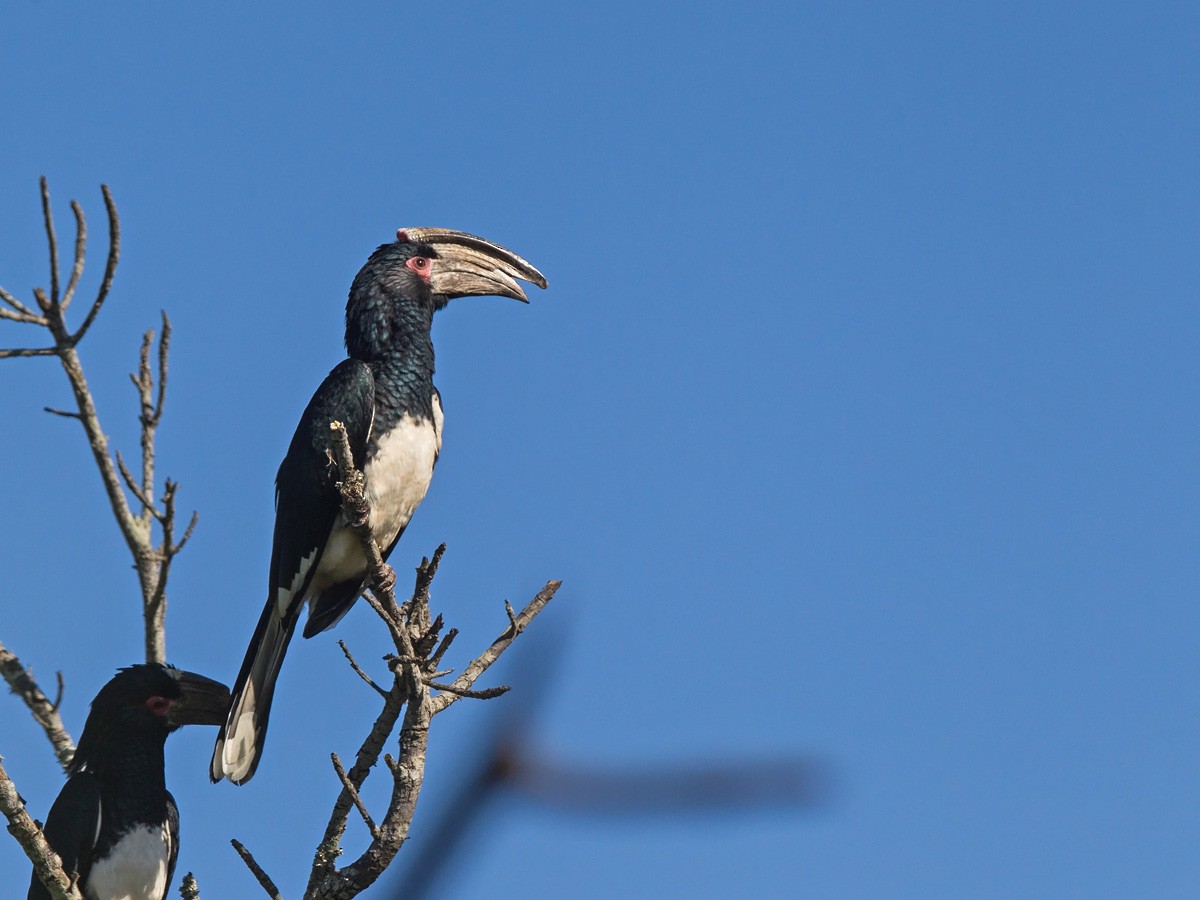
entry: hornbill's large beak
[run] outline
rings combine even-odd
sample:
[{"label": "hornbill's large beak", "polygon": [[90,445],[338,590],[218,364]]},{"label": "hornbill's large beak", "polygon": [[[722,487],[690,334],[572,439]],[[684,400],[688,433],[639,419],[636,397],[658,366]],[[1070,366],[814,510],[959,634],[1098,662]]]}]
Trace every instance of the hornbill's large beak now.
[{"label": "hornbill's large beak", "polygon": [[398,231],[397,238],[431,245],[439,254],[430,276],[430,282],[434,292],[450,298],[478,295],[498,295],[529,302],[517,279],[528,281],[543,289],[547,287],[547,280],[535,267],[513,252],[488,240],[463,232],[439,228],[405,228]]},{"label": "hornbill's large beak", "polygon": [[224,723],[231,703],[230,691],[226,685],[195,673],[174,669],[169,671],[178,683],[182,695],[172,702],[166,713],[168,724],[173,728],[193,724],[220,725]]}]

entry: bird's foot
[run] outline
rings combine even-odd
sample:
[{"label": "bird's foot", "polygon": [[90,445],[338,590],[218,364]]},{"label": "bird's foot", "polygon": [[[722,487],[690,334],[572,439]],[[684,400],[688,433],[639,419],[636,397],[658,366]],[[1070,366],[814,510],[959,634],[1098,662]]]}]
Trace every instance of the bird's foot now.
[{"label": "bird's foot", "polygon": [[390,593],[394,592],[394,588],[396,583],[396,577],[394,569],[388,565],[384,565],[381,571],[377,573],[377,577],[375,581],[375,587],[379,592]]}]

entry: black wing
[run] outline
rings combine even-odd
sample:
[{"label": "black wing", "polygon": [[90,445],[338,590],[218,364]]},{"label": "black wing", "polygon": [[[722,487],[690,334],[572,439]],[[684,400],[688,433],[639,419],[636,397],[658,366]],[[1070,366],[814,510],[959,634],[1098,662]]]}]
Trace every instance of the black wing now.
[{"label": "black wing", "polygon": [[373,419],[374,401],[374,378],[366,363],[347,358],[327,376],[304,411],[276,478],[276,517],[268,593],[283,614],[285,605],[290,613],[295,614],[339,514],[341,502],[337,488],[338,472],[334,463],[331,421],[342,421],[346,429],[355,465],[362,469]]},{"label": "black wing", "polygon": [[[81,889],[89,873],[100,824],[101,792],[99,783],[93,774],[81,771],[69,778],[51,807],[43,830],[48,843],[61,858],[64,870],[68,877],[76,877]],[[27,900],[50,900],[51,895],[35,874],[31,879]]]},{"label": "black wing", "polygon": [[325,378],[303,413],[276,479],[276,519],[267,599],[232,692],[232,701],[226,724],[220,728],[209,773],[214,782],[226,777],[241,785],[253,775],[262,754],[276,680],[296,624],[304,597],[339,513],[341,499],[336,488],[337,468],[333,461],[330,422],[340,421],[345,425],[355,464],[362,467],[373,418],[374,378],[365,363],[346,359]]},{"label": "black wing", "polygon": [[177,805],[172,795],[168,791],[167,798],[167,826],[169,841],[166,885],[168,892],[173,880],[173,874],[177,864],[179,849],[179,819]]}]

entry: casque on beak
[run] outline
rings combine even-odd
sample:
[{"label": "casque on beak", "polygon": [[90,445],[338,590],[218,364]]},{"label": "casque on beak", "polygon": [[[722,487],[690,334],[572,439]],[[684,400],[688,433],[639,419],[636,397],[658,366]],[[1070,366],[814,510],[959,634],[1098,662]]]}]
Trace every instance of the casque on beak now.
[{"label": "casque on beak", "polygon": [[167,722],[172,728],[193,724],[222,725],[225,721],[231,701],[230,691],[226,685],[198,674],[181,670],[170,670],[178,684],[182,695],[172,702],[166,713]]},{"label": "casque on beak", "polygon": [[513,252],[488,240],[460,231],[432,227],[399,229],[397,239],[429,244],[438,254],[431,271],[430,282],[433,292],[452,298],[467,296],[498,295],[529,302],[517,279],[532,283],[543,289],[547,287],[547,280],[535,267]]}]

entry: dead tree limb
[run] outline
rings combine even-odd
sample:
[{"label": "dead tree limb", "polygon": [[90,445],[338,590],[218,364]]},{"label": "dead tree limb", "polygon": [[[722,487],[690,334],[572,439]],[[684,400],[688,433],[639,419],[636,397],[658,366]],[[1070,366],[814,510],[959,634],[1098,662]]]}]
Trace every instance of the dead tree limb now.
[{"label": "dead tree limb", "polygon": [[[430,697],[431,684],[441,659],[453,639],[452,632],[441,638],[442,618],[430,616],[429,589],[445,548],[440,546],[430,559],[421,560],[411,598],[401,607],[394,595],[395,573],[384,560],[371,535],[362,473],[354,466],[344,427],[336,422],[331,425],[331,461],[340,468],[344,518],[355,529],[369,562],[369,593],[364,597],[384,622],[397,652],[390,658],[391,686],[384,694],[384,706],[348,772],[336,764],[336,773],[341,789],[322,840],[318,845],[305,895],[306,900],[329,900],[353,897],[373,884],[391,863],[408,837],[422,786],[429,726],[435,713],[450,704],[439,703],[446,694]],[[457,696],[489,696],[492,692],[472,692],[474,682],[551,599],[559,584],[551,581],[481,656],[470,663],[453,686]],[[382,754],[392,778],[392,789],[385,815],[377,820],[370,814],[358,791]],[[357,858],[339,868],[336,863],[343,852],[341,844],[352,809],[357,811],[367,827],[371,842]],[[382,752],[401,718],[397,757]],[[372,683],[351,658],[351,665],[363,680]]]},{"label": "dead tree limb", "polygon": [[0,671],[11,690],[21,698],[30,710],[35,720],[43,729],[53,748],[60,765],[65,772],[74,755],[75,747],[71,737],[64,727],[59,711],[63,688],[62,674],[58,673],[58,692],[54,702],[48,699],[31,673],[14,654],[0,643]]},{"label": "dead tree limb", "polygon": [[282,900],[282,896],[274,883],[253,857],[249,850],[234,838],[231,843],[235,850],[250,870],[264,890],[272,900]]},{"label": "dead tree limb", "polygon": [[[166,581],[172,562],[187,541],[196,522],[195,513],[180,540],[175,540],[175,500],[178,484],[167,479],[160,498],[155,484],[155,439],[165,402],[171,329],[168,317],[163,313],[157,343],[153,329],[143,334],[137,372],[130,376],[138,395],[141,438],[140,466],[137,477],[111,452],[77,350],[101,310],[111,290],[120,254],[120,226],[117,208],[107,185],[101,187],[109,224],[109,243],[104,272],[97,293],[81,323],[73,331],[65,317],[84,270],[88,227],[80,204],[71,201],[76,225],[74,260],[65,289],[60,292],[58,245],[47,182],[40,180],[43,218],[49,247],[50,289],[33,288],[36,310],[20,301],[10,292],[0,287],[0,318],[46,330],[50,339],[50,346],[0,348],[0,359],[52,355],[58,357],[74,395],[75,411],[48,410],[81,422],[112,512],[132,557],[142,595],[145,655],[147,662],[165,662]],[[155,524],[162,536],[155,540]]]},{"label": "dead tree limb", "polygon": [[29,816],[15,786],[6,772],[0,758],[0,809],[8,823],[7,829],[18,841],[33,864],[35,873],[47,887],[53,900],[83,900],[80,892],[63,870],[58,856],[50,847],[37,823]]}]

